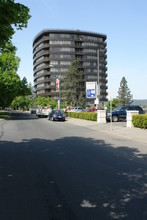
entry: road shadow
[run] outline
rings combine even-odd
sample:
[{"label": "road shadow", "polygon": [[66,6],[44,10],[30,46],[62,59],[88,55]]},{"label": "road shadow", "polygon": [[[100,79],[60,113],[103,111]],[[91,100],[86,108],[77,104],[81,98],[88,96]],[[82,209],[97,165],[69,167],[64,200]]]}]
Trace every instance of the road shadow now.
[{"label": "road shadow", "polygon": [[10,111],[9,114],[9,118],[6,120],[28,120],[37,119],[39,118],[35,115],[37,114],[30,114],[29,112],[17,111]]},{"label": "road shadow", "polygon": [[141,155],[136,149],[132,149],[125,146],[115,148],[101,140],[97,141],[93,139],[76,137],[68,137],[60,139],[50,140],[39,139],[25,140],[19,143],[15,142],[0,141],[0,219],[3,220],[61,220],[97,220],[122,219],[143,220],[147,219],[147,155]]}]

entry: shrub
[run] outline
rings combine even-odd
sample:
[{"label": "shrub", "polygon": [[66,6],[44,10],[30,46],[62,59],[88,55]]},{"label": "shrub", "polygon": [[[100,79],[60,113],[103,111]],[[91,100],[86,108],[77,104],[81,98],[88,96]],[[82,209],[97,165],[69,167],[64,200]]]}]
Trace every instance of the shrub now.
[{"label": "shrub", "polygon": [[8,114],[10,114],[6,111],[0,111],[0,119],[7,119],[8,118]]},{"label": "shrub", "polygon": [[147,129],[147,114],[140,114],[136,115],[133,115],[132,118],[132,122],[134,126],[135,127]]},{"label": "shrub", "polygon": [[82,119],[94,121],[97,121],[97,113],[93,112],[68,112],[68,117],[70,117]]}]

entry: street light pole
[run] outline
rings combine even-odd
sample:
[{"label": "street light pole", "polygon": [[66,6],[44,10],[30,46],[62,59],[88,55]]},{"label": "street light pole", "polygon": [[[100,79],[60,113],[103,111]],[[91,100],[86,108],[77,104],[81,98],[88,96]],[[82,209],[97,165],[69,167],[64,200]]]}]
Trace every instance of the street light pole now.
[{"label": "street light pole", "polygon": [[98,75],[97,84],[97,110],[99,105],[100,99],[100,79],[99,66],[100,62],[99,61],[99,52],[100,52],[98,48],[97,51],[97,77]]},{"label": "street light pole", "polygon": [[59,110],[61,107],[61,76],[59,76]]},{"label": "street light pole", "polygon": [[37,109],[37,92],[35,88],[35,109]]},{"label": "street light pole", "polygon": [[56,90],[59,91],[59,95],[58,106],[58,111],[60,109],[61,105],[61,76],[59,75],[56,79]]},{"label": "street light pole", "polygon": [[[56,78],[56,91],[58,88],[59,92],[59,96],[58,105],[58,111],[60,109],[61,105],[61,75],[58,75]],[[54,68],[54,65],[49,65],[49,67]],[[57,84],[58,84],[58,85],[57,86]]]}]

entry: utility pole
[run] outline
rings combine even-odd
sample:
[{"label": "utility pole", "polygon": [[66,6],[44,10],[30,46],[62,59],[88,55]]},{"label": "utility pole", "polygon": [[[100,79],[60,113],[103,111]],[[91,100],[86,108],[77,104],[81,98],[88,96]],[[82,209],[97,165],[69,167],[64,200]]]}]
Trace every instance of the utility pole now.
[{"label": "utility pole", "polygon": [[98,48],[97,51],[97,78],[96,93],[97,97],[96,98],[96,102],[95,102],[96,104],[97,110],[99,105],[100,99],[100,81],[99,66],[100,62],[99,61],[100,57],[99,59],[99,54],[100,50]]},{"label": "utility pole", "polygon": [[56,78],[56,91],[59,92],[59,96],[58,105],[58,111],[60,109],[61,101],[61,76],[58,75]]},{"label": "utility pole", "polygon": [[61,74],[59,77],[59,98],[58,109],[62,108],[61,107]]},{"label": "utility pole", "polygon": [[[59,95],[58,106],[58,111],[60,109],[61,105],[61,75],[56,76],[58,77],[54,76],[56,77],[56,83],[55,81],[56,85],[56,91],[59,91]],[[54,68],[54,65],[49,65],[50,68]]]}]

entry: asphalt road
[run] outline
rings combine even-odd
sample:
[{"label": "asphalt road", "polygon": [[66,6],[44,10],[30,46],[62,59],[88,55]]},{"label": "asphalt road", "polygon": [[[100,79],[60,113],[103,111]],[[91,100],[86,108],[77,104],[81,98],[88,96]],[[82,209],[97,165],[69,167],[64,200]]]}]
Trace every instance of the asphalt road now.
[{"label": "asphalt road", "polygon": [[44,118],[37,119],[31,115],[24,113],[12,113],[10,120],[4,121],[0,121],[0,220],[103,220],[110,219],[147,220],[147,156],[144,154],[138,154],[136,147],[144,144],[131,140],[122,138],[117,136],[115,137],[100,131],[98,132],[86,126],[78,126],[68,122],[52,122]]}]

